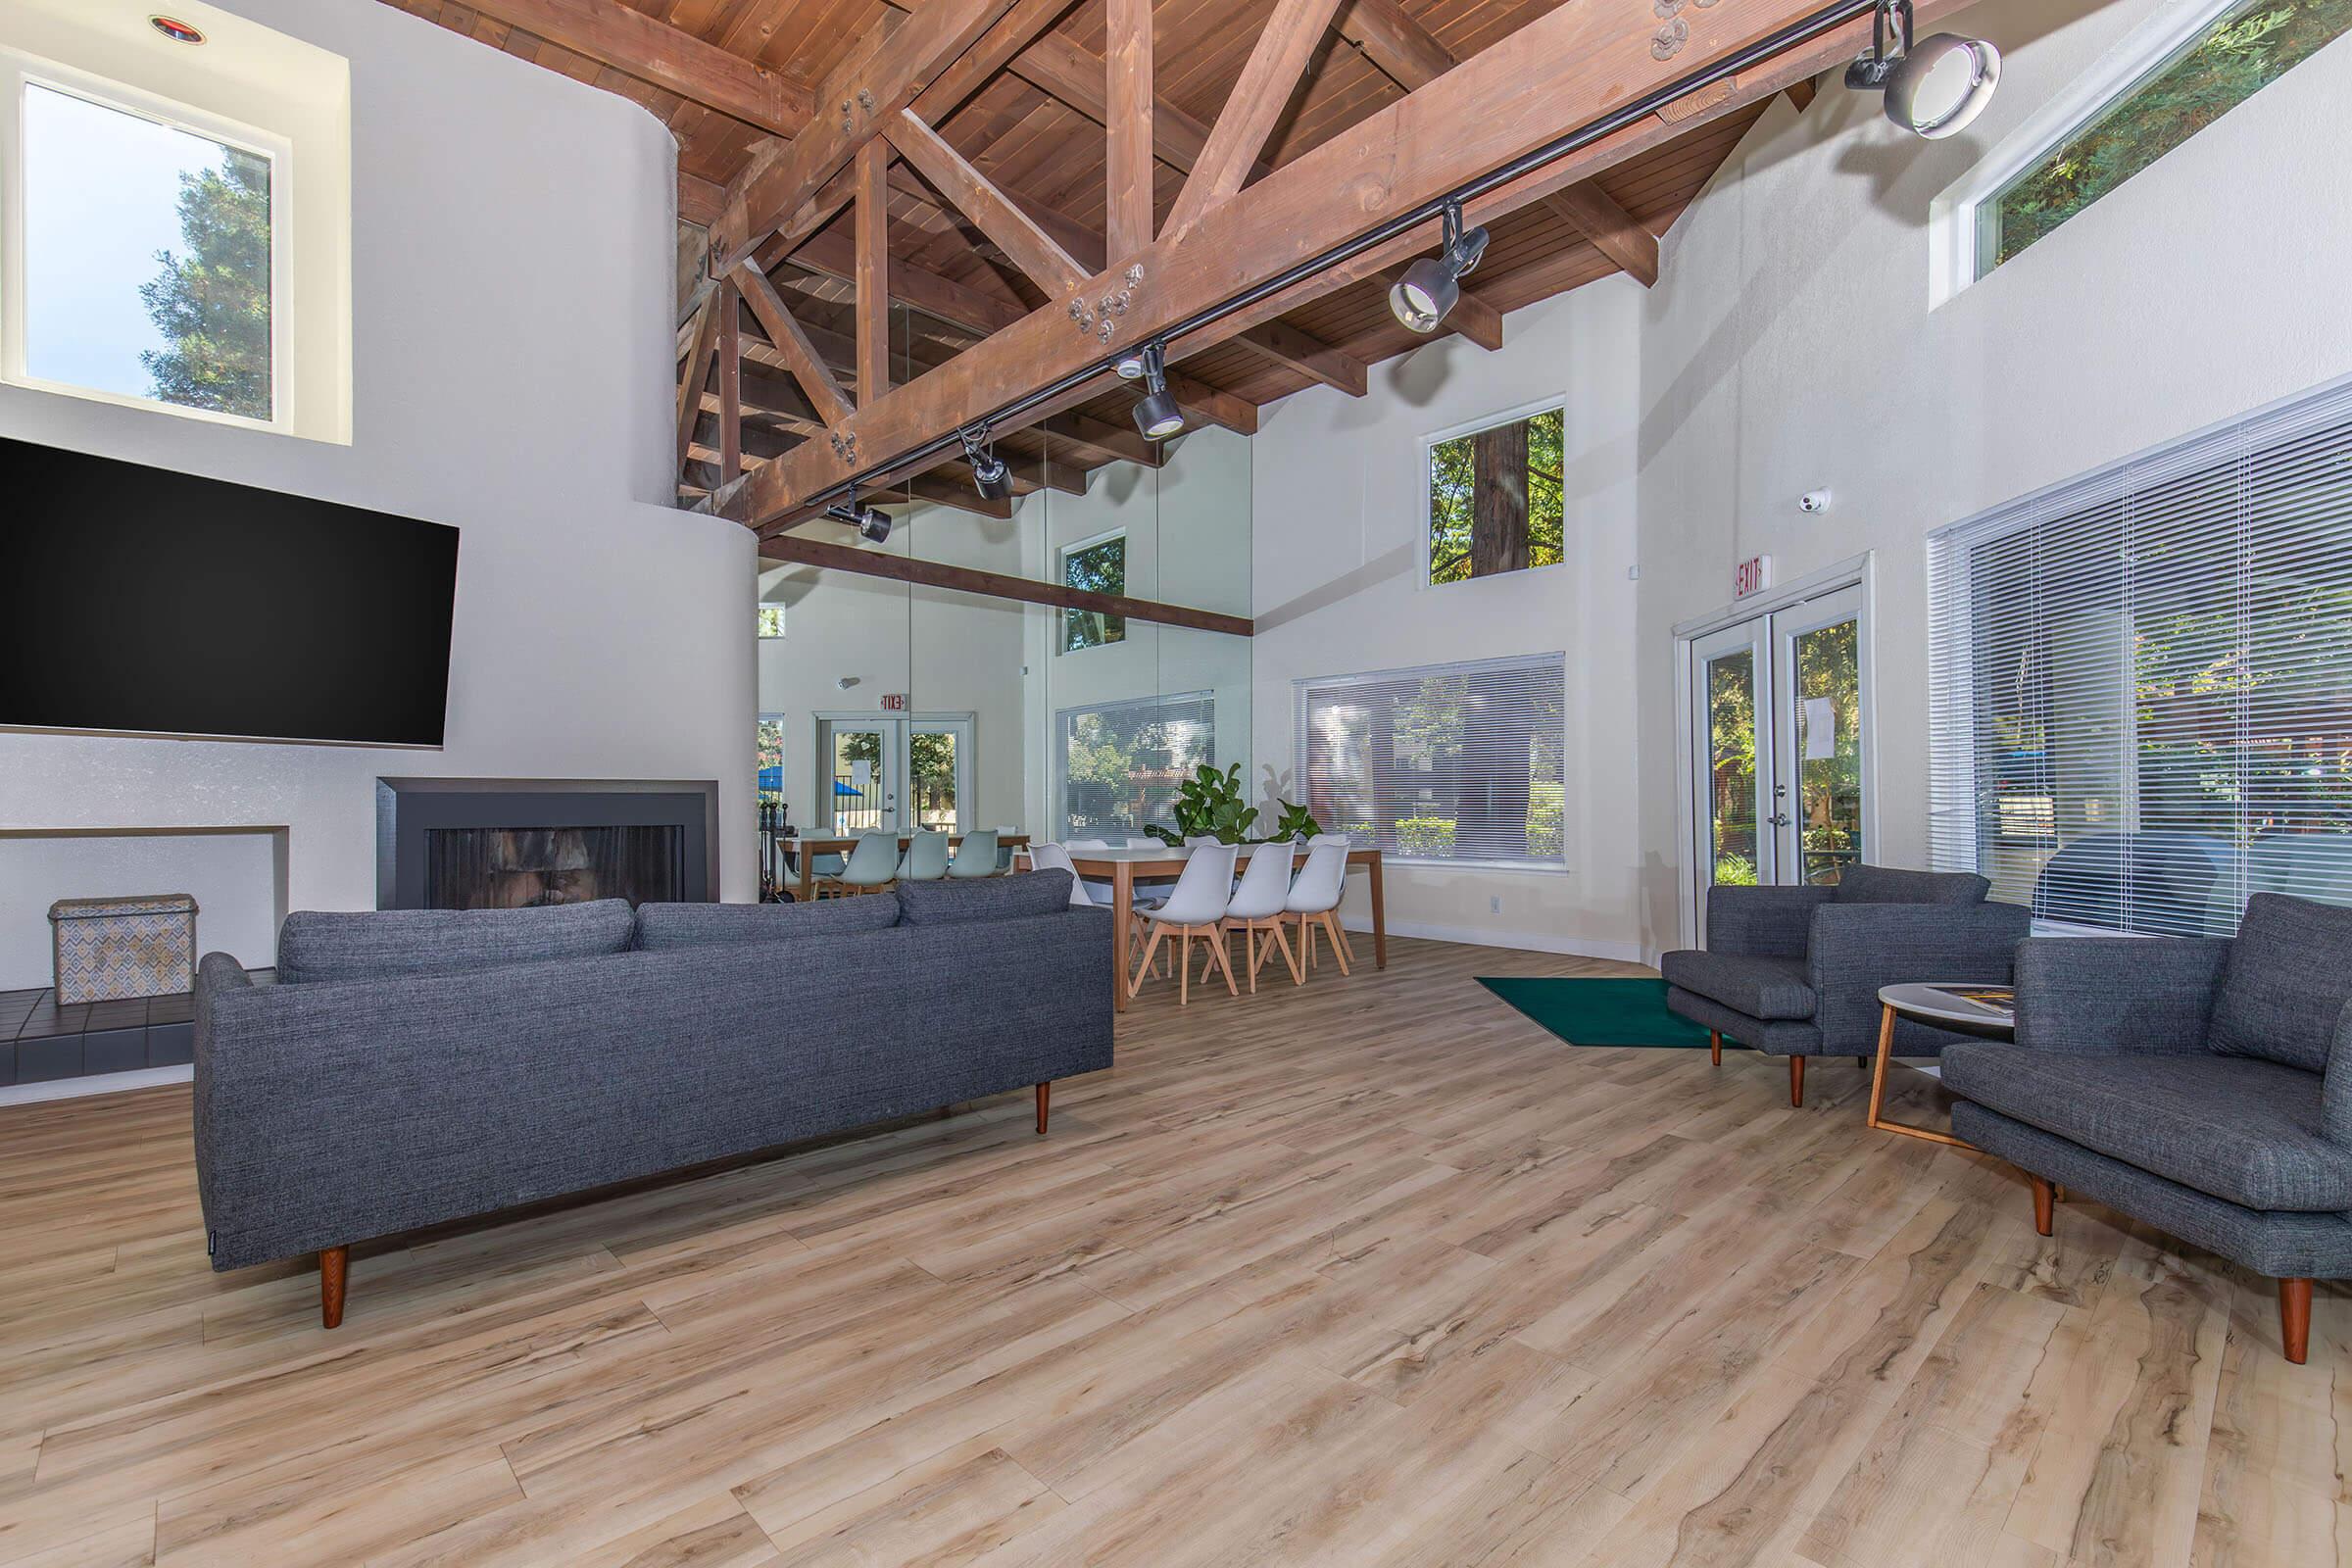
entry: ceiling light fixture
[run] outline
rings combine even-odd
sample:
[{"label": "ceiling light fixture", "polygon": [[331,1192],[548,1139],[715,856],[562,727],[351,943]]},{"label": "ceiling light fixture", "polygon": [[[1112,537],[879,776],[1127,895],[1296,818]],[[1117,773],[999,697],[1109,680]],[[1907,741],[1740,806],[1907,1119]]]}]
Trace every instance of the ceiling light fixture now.
[{"label": "ceiling light fixture", "polygon": [[1873,50],[1848,66],[1844,84],[1851,90],[1884,92],[1886,113],[1893,123],[1928,140],[1953,136],[1973,122],[1990,102],[1999,81],[2000,56],[1992,43],[1943,32],[1913,42],[1913,0],[1883,0],[1874,17]]},{"label": "ceiling light fixture", "polygon": [[987,426],[981,425],[959,431],[966,460],[971,468],[976,491],[984,500],[1003,501],[1011,494],[1012,480],[1006,466],[986,444],[988,437]]},{"label": "ceiling light fixture", "polygon": [[844,501],[827,508],[825,515],[855,527],[863,538],[877,545],[886,543],[892,531],[893,519],[876,506],[858,504],[854,490],[846,493]]},{"label": "ceiling light fixture", "polygon": [[151,14],[148,19],[150,25],[165,37],[179,43],[198,45],[206,43],[206,35],[200,28],[177,19],[158,14]]},{"label": "ceiling light fixture", "polygon": [[[1133,414],[1135,425],[1148,440],[1162,441],[1184,432],[1186,417],[1167,388],[1164,368],[1164,347],[1158,340],[1146,344],[1138,354],[1120,359],[1115,368],[1124,379],[1140,379],[1147,389],[1136,405]],[[1135,368],[1131,375],[1129,368],[1131,361]]]},{"label": "ceiling light fixture", "polygon": [[1440,254],[1414,261],[1389,292],[1392,312],[1406,328],[1421,334],[1433,333],[1459,301],[1458,279],[1477,268],[1489,241],[1488,230],[1482,226],[1464,231],[1461,205],[1449,200],[1443,210],[1443,242]]}]

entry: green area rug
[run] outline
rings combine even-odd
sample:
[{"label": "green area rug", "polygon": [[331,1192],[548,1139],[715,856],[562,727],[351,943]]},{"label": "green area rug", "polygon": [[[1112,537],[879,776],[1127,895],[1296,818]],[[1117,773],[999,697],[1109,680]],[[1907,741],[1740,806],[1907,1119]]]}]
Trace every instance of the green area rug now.
[{"label": "green area rug", "polygon": [[1480,978],[1480,983],[1540,1026],[1571,1045],[1587,1047],[1705,1048],[1710,1043],[1707,1029],[1670,1012],[1665,1005],[1667,984],[1663,979]]}]

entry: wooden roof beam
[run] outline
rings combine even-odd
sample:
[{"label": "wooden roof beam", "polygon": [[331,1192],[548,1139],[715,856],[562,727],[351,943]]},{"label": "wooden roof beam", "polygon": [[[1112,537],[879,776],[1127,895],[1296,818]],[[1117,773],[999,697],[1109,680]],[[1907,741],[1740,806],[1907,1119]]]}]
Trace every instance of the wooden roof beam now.
[{"label": "wooden roof beam", "polygon": [[1220,205],[1241,189],[1276,122],[1284,112],[1330,22],[1338,0],[1278,0],[1162,228],[1162,238],[1180,240],[1195,227],[1208,209]]},{"label": "wooden roof beam", "polygon": [[1351,397],[1364,397],[1368,389],[1368,372],[1363,363],[1276,318],[1238,334],[1238,341],[1288,368]]},{"label": "wooden roof beam", "polygon": [[850,419],[853,411],[849,400],[823,359],[765,275],[748,263],[738,266],[729,275],[772,345],[783,358],[813,408],[829,429],[838,430]]},{"label": "wooden roof beam", "polygon": [[816,100],[809,89],[753,61],[653,18],[617,0],[467,0],[470,10],[528,32],[728,117],[787,138],[798,135],[811,121]]},{"label": "wooden roof beam", "polygon": [[[789,535],[763,539],[759,549],[764,559],[1069,610],[1091,611],[1142,621],[1247,637],[1253,634],[1253,623],[1247,617],[1073,588],[1065,585]],[[965,500],[977,500],[967,490]]]},{"label": "wooden roof beam", "polygon": [[1052,298],[1066,297],[1087,282],[1090,274],[1021,207],[984,176],[935,130],[911,113],[905,111],[883,125],[883,135],[930,184],[1004,252],[1009,261]]},{"label": "wooden roof beam", "polygon": [[1123,257],[1141,251],[1153,239],[1155,219],[1152,140],[1155,121],[1153,10],[1152,0],[1107,0],[1105,71],[1105,250],[1109,257]]}]

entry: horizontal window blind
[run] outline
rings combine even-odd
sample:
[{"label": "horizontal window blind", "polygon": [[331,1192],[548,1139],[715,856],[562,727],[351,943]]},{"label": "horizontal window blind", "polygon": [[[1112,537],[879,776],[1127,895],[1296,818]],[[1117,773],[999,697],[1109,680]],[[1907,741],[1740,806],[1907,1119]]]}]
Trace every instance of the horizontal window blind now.
[{"label": "horizontal window blind", "polygon": [[1938,866],[1975,869],[1994,880],[1994,897],[2028,903],[2045,923],[2149,934],[2226,934],[2235,929],[2247,896],[2268,891],[2352,904],[2352,385],[2346,383],[2202,434],[1946,530],[1931,539],[1933,845]]},{"label": "horizontal window blind", "polygon": [[1466,863],[1554,867],[1564,864],[1563,821],[1564,655],[1535,656],[1296,681],[1298,768],[1310,811],[1327,831],[1343,832],[1401,858]]},{"label": "horizontal window blind", "polygon": [[1198,691],[1061,710],[1056,713],[1056,767],[1061,837],[1087,838],[1105,831],[1135,833],[1151,825],[1174,827],[1173,802],[1184,779],[1201,764],[1216,765],[1214,692]]}]

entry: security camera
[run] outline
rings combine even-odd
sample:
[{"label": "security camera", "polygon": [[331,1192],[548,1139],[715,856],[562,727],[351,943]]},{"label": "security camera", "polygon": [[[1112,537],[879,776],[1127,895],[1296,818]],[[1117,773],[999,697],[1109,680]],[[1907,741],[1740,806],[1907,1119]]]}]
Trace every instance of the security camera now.
[{"label": "security camera", "polygon": [[1801,512],[1810,514],[1823,513],[1830,510],[1834,496],[1830,490],[1824,489],[1807,492],[1800,499],[1798,504]]}]

